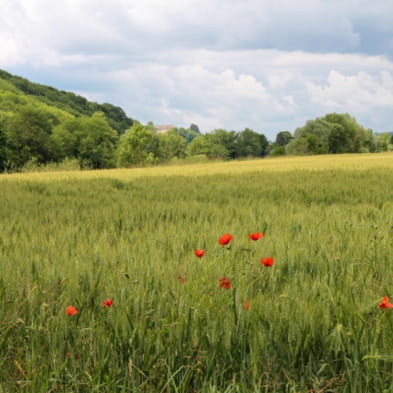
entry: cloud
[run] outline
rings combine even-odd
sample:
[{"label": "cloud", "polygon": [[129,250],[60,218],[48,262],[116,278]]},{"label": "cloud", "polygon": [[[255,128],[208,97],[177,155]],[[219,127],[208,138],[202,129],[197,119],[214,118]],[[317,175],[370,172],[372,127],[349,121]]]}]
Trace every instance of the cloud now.
[{"label": "cloud", "polygon": [[71,54],[89,53],[97,55],[131,53],[141,55],[157,50],[184,49],[206,49],[214,51],[248,49],[276,49],[286,51],[302,51],[318,53],[337,52],[368,53],[393,55],[388,45],[392,38],[393,28],[389,17],[393,10],[393,0],[376,3],[359,0],[348,1],[336,0],[327,1],[323,0],[243,0],[168,0],[164,2],[156,0],[148,0],[132,2],[124,0],[101,1],[91,0],[64,0],[60,2],[49,0],[24,1],[20,0],[0,0],[2,15],[0,21],[17,38],[16,42],[23,47],[27,39],[32,49],[47,48],[57,48],[59,52]]},{"label": "cloud", "polygon": [[363,123],[378,130],[390,122],[386,109],[391,107],[391,76],[393,72],[393,26],[391,22],[393,0],[370,2],[366,0],[188,0],[101,1],[93,0],[64,0],[57,2],[50,0],[0,0],[0,67],[38,82],[81,93],[94,100],[110,102],[124,108],[129,115],[143,122],[169,123],[185,127],[194,122],[206,131],[216,128],[240,129],[250,127],[271,137],[279,130],[293,130],[307,120],[333,110],[355,112]]},{"label": "cloud", "polygon": [[323,106],[355,113],[356,114],[371,110],[375,107],[384,107],[387,109],[393,109],[393,74],[389,72],[383,71],[378,74],[373,76],[365,72],[359,72],[353,75],[343,75],[342,73],[332,70],[329,74],[326,85],[317,85],[310,82],[307,87],[310,94],[312,102]]},{"label": "cloud", "polygon": [[[270,95],[265,86],[253,76],[245,73],[237,74],[229,68],[218,71],[212,71],[201,65],[183,65],[173,66],[153,64],[144,64],[128,69],[114,72],[110,77],[114,86],[118,86],[120,83],[139,97],[138,101],[146,103],[147,110],[150,115],[154,113],[157,122],[166,123],[176,121],[182,125],[188,125],[192,123],[201,122],[204,129],[208,127],[245,127],[252,122],[252,118],[259,118],[263,112],[266,117],[271,117],[273,113],[282,112],[288,109],[288,100],[279,100]],[[130,108],[135,104],[130,103]]]}]

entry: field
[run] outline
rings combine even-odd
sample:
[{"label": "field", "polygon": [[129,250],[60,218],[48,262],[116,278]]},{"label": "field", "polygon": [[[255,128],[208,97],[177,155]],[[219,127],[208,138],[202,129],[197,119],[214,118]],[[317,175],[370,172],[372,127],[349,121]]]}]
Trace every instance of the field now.
[{"label": "field", "polygon": [[[0,392],[59,393],[63,392],[156,393],[357,392],[393,392],[393,309],[378,307],[384,296],[393,296],[393,153],[272,159],[137,169],[0,175]],[[217,240],[225,233],[233,234],[233,241],[221,246]],[[264,266],[260,261],[267,257],[275,258],[273,266]],[[257,231],[265,235],[254,242],[248,236]],[[194,254],[195,249],[206,250],[201,259]],[[218,285],[224,276],[228,285]]]}]

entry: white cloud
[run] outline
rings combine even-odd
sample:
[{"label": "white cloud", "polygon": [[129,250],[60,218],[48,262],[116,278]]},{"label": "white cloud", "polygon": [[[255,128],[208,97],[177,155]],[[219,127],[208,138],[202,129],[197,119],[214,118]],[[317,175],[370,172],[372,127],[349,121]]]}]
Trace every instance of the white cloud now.
[{"label": "white cloud", "polygon": [[386,128],[391,119],[381,108],[391,108],[391,81],[393,73],[393,25],[390,18],[393,13],[393,0],[371,2],[366,0],[166,0],[131,1],[127,0],[61,0],[0,0],[0,67],[41,83],[51,84],[62,89],[85,93],[87,97],[122,106],[130,116],[140,120],[186,126],[195,122],[205,131],[219,127],[239,129],[249,127],[273,137],[275,132],[284,129],[293,130],[307,119],[322,115],[329,111],[356,111],[360,121],[375,129]]},{"label": "white cloud", "polygon": [[326,107],[330,107],[334,109],[341,108],[349,112],[360,113],[370,111],[371,108],[380,107],[393,108],[393,78],[391,73],[385,71],[373,76],[365,72],[359,72],[353,75],[344,75],[334,70],[329,73],[327,85],[317,85],[313,83],[309,83],[307,87],[311,97],[312,102]]}]

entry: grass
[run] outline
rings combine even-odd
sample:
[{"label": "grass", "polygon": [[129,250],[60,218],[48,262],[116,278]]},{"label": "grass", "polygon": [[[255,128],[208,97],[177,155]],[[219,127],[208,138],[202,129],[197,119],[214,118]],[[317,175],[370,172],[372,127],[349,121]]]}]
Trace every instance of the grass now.
[{"label": "grass", "polygon": [[[393,154],[373,154],[271,159],[125,170],[20,174],[0,176],[0,368],[0,392],[196,392],[200,393],[259,392],[393,392],[393,313],[377,306],[384,295],[393,296]],[[218,237],[228,231],[235,238],[226,248],[217,244]],[[269,269],[260,264],[260,258],[273,256],[276,262]],[[230,278],[231,290],[219,287],[219,279],[224,276]],[[258,231],[265,233],[265,237],[253,243],[248,234]],[[68,305],[76,306],[78,314],[69,317],[65,312]],[[206,249],[205,257],[199,259],[193,253],[195,248]],[[110,308],[101,304],[108,297],[114,302]],[[244,301],[250,302],[249,310],[244,309]],[[178,276],[186,277],[183,285]]]}]

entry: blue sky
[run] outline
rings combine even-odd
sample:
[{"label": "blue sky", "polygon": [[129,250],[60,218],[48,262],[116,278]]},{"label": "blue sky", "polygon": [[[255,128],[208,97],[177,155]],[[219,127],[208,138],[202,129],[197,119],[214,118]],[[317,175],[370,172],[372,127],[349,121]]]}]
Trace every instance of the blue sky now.
[{"label": "blue sky", "polygon": [[393,0],[129,0],[0,0],[0,68],[34,81],[77,93],[97,102],[108,102],[122,107],[128,115],[144,123],[169,124],[186,127],[195,122],[204,133],[217,128],[240,130],[249,127],[273,139],[278,132],[284,130],[294,131],[308,120],[332,112],[348,112],[366,127],[378,132],[393,130]]}]

